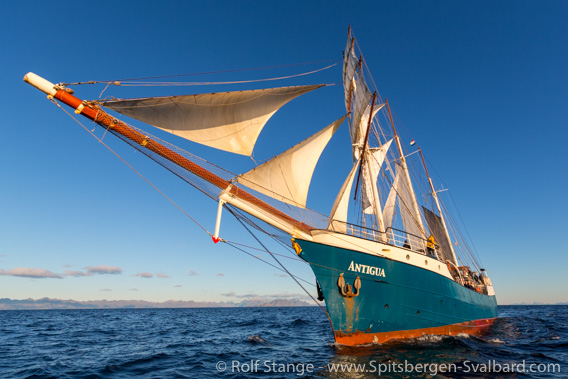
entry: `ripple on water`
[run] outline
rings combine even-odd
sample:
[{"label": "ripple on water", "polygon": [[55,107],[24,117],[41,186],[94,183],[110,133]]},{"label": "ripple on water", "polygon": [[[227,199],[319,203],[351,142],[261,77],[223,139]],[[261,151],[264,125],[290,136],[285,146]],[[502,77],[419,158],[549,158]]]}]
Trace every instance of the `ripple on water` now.
[{"label": "ripple on water", "polygon": [[[462,363],[466,361],[481,363],[493,360],[497,363],[526,362],[562,365],[563,372],[555,374],[539,373],[537,377],[564,377],[568,375],[568,306],[507,306],[498,308],[502,316],[485,335],[476,338],[468,335],[446,336],[423,336],[410,340],[398,340],[358,347],[350,347],[336,344],[327,318],[318,307],[294,308],[180,309],[165,309],[18,311],[1,311],[2,321],[0,336],[0,378],[39,377],[156,377],[243,377],[257,378],[257,374],[249,372],[218,372],[215,365],[222,360],[230,368],[233,363],[272,362],[279,364],[312,364],[318,369],[309,375],[338,378],[344,376],[329,371],[328,364],[360,364],[397,362],[451,364]],[[442,377],[474,377],[463,373],[436,375]],[[279,377],[297,378],[296,373],[277,373]],[[494,374],[481,373],[476,377],[494,377]],[[378,377],[361,373],[357,377]],[[518,374],[501,377],[528,377]]]}]

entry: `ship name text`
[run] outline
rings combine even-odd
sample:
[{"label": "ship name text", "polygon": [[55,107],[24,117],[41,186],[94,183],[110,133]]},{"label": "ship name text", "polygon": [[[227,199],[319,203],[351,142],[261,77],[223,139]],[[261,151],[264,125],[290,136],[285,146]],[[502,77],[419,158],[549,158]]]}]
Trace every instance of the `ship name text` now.
[{"label": "ship name text", "polygon": [[348,270],[354,272],[362,273],[363,274],[368,274],[383,277],[385,277],[385,273],[384,269],[377,267],[355,263],[352,260],[349,266]]}]

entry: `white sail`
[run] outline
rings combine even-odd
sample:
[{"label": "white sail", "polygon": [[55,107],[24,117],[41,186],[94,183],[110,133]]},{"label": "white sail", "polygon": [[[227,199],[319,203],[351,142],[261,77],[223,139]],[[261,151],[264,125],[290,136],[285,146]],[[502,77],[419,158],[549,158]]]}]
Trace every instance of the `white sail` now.
[{"label": "white sail", "polygon": [[117,100],[102,102],[103,105],[120,113],[144,122],[168,132],[198,143],[222,150],[244,155],[251,155],[258,136],[266,123],[275,112],[285,104],[296,97],[323,86],[324,85],[310,85],[267,89],[192,95],[135,99]]},{"label": "white sail", "polygon": [[377,179],[389,148],[392,142],[392,138],[379,148],[373,148],[368,150],[363,168],[362,197],[362,205],[365,213],[368,214],[379,213],[376,215],[380,216],[380,208],[375,204],[378,204],[378,196],[376,196],[376,190],[372,187],[376,187]]},{"label": "white sail", "polygon": [[[373,96],[368,87],[366,83],[362,74],[359,74],[357,77],[355,89],[353,92],[353,106],[352,125],[352,129],[351,134],[354,135],[354,130],[359,127],[363,115]],[[366,131],[366,125],[365,128]]]},{"label": "white sail", "polygon": [[383,217],[385,224],[385,228],[387,229],[392,227],[396,203],[398,189],[399,183],[399,173],[397,172],[394,179],[392,186],[384,206],[383,213]]},{"label": "white sail", "polygon": [[[368,105],[365,110],[358,125],[352,127],[352,135],[353,153],[355,159],[359,159],[360,155],[360,149],[362,148],[367,129],[369,125],[369,117],[371,109],[371,105]],[[382,104],[373,106],[373,119],[379,111],[383,108],[385,104]]]},{"label": "white sail", "polygon": [[343,76],[344,94],[346,110],[350,112],[349,105],[350,92],[354,92],[353,85],[353,80],[358,63],[354,50],[354,39],[349,37],[344,55]]},{"label": "white sail", "polygon": [[334,133],[346,118],[344,116],[317,133],[284,152],[252,170],[237,177],[237,181],[248,187],[273,198],[305,209],[309,187],[314,169],[321,154]]},{"label": "white sail", "polygon": [[346,225],[348,213],[349,200],[354,179],[356,173],[359,165],[359,161],[357,161],[343,184],[341,189],[333,205],[329,218],[328,229],[331,230],[342,233],[346,233]]},{"label": "white sail", "polygon": [[366,159],[362,169],[361,186],[361,203],[363,210],[364,214],[374,214],[375,204],[373,186],[378,176],[370,165],[368,159]]},{"label": "white sail", "polygon": [[408,182],[407,175],[403,172],[404,170],[403,166],[397,163],[396,168],[396,174],[399,178],[398,192],[399,196],[399,208],[404,228],[408,235],[408,240],[412,249],[416,250],[424,248],[424,243],[420,238],[424,235],[420,228],[421,222],[420,215],[415,213],[414,210],[413,201],[415,202],[411,193],[410,183]]}]

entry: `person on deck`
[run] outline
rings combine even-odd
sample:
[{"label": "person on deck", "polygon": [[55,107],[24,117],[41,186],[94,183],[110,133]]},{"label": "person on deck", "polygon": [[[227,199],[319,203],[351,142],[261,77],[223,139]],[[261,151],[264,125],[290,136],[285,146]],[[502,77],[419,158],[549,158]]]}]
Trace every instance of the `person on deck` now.
[{"label": "person on deck", "polygon": [[436,256],[435,252],[435,248],[436,244],[435,239],[433,235],[430,235],[430,236],[427,241],[427,251],[428,255],[435,257]]}]

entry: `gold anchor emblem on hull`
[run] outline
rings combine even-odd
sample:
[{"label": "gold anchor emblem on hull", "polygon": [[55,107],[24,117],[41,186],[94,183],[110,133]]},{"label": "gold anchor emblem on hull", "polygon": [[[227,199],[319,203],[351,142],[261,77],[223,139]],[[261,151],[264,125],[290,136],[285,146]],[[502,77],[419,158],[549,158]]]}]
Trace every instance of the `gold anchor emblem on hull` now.
[{"label": "gold anchor emblem on hull", "polygon": [[359,275],[355,279],[353,285],[345,284],[345,280],[343,272],[341,273],[338,279],[337,285],[342,296],[350,298],[352,297],[356,297],[360,294],[361,282]]}]

